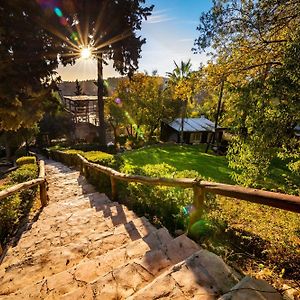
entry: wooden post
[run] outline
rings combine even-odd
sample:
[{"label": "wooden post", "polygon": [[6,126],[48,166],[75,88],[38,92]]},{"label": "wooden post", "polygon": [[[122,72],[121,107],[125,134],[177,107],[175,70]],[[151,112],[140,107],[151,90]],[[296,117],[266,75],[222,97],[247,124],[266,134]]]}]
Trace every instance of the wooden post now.
[{"label": "wooden post", "polygon": [[1,243],[0,244],[0,257],[2,255],[3,251],[3,249]]},{"label": "wooden post", "polygon": [[194,194],[194,198],[193,205],[194,209],[190,214],[190,219],[188,229],[189,232],[191,227],[191,226],[201,218],[203,211],[204,202],[205,198],[204,188],[202,188],[196,185],[195,184],[193,188]]},{"label": "wooden post", "polygon": [[112,176],[110,176],[111,185],[112,195],[112,200],[115,201],[117,200],[117,187],[116,183],[117,183],[115,178]]},{"label": "wooden post", "polygon": [[85,176],[85,168],[84,163],[80,158],[80,156],[79,158],[78,156],[78,153],[77,156],[78,157],[79,159],[80,163],[80,174],[84,176]]},{"label": "wooden post", "polygon": [[46,180],[40,184],[40,198],[42,207],[48,206],[47,205],[48,201],[47,200],[47,193]]}]

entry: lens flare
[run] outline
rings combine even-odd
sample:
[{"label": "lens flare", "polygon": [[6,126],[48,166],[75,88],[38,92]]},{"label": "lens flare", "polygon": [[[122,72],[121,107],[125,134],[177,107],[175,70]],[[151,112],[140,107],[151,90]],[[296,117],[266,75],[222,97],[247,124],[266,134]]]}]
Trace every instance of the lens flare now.
[{"label": "lens flare", "polygon": [[78,40],[78,33],[76,32],[72,32],[71,37],[72,40],[77,42]]},{"label": "lens flare", "polygon": [[82,48],[82,49],[80,53],[80,55],[83,59],[87,59],[91,58],[92,54],[91,49],[89,47],[86,47]]},{"label": "lens flare", "polygon": [[115,101],[115,103],[119,105],[120,103],[121,105],[121,99],[120,98],[116,98]]},{"label": "lens flare", "polygon": [[59,17],[61,17],[59,18],[63,17],[63,14],[60,8],[56,7],[54,9],[55,14]]}]

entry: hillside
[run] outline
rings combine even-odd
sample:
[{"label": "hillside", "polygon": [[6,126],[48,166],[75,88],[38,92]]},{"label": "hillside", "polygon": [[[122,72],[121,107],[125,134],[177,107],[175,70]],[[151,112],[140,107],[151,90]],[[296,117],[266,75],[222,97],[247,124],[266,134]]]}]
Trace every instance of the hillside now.
[{"label": "hillside", "polygon": [[[96,96],[97,94],[97,88],[96,83],[95,85],[96,80],[87,80],[83,81],[79,81],[79,83],[81,87],[84,94],[89,95]],[[64,81],[58,85],[63,95],[67,95],[70,96],[75,94],[75,81]],[[123,78],[119,77],[113,77],[105,80],[108,86],[108,91],[110,96],[111,95],[117,86],[118,82]]]}]

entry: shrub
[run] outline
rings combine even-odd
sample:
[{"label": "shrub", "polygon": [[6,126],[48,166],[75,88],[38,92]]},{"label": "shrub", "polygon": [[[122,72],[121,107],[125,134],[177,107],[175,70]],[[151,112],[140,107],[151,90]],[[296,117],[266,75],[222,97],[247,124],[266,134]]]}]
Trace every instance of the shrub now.
[{"label": "shrub", "polygon": [[[0,201],[0,242],[3,244],[6,240],[9,235],[14,231],[17,223],[18,223],[20,215],[20,210],[19,210],[22,199],[21,199],[19,194],[15,194],[17,195],[10,196]],[[6,186],[2,186],[1,185],[0,190],[4,190],[4,189],[9,187],[7,184]]]},{"label": "shrub", "polygon": [[120,165],[122,164],[122,160],[120,156],[114,156],[114,155],[99,151],[92,151],[88,152],[85,152],[81,154],[89,161],[94,163],[103,165],[115,169],[119,169]]},{"label": "shrub", "polygon": [[[187,229],[188,218],[184,213],[184,207],[192,203],[193,199],[193,191],[190,189],[183,189],[179,187],[152,186],[136,183],[123,183],[119,185],[120,197],[127,199],[127,203],[139,214],[146,215],[154,223],[166,226],[172,233],[177,229]],[[121,167],[121,171],[128,174],[136,174],[153,177],[165,177],[170,178],[175,177],[181,177],[180,172],[176,172],[175,168],[165,163],[153,165],[148,164],[140,168],[127,164]],[[192,176],[189,177],[195,177],[200,174],[194,171],[190,171]]]},{"label": "shrub", "polygon": [[[37,187],[30,189],[8,197],[0,201],[0,239],[1,243],[5,242],[10,235],[16,230],[17,226],[22,218],[27,215],[31,208],[36,195]],[[4,189],[12,185],[24,182],[36,178],[38,173],[38,166],[34,163],[32,164],[23,164],[16,170],[11,173],[8,178],[9,180],[9,184],[5,186],[1,186],[0,189]]]},{"label": "shrub", "polygon": [[95,151],[105,151],[107,147],[105,146],[103,146],[97,143],[81,143],[73,145],[71,147],[76,150],[80,150],[84,152]]},{"label": "shrub", "polygon": [[23,156],[19,158],[16,161],[17,166],[21,166],[27,164],[36,164],[36,158],[33,156]]},{"label": "shrub", "polygon": [[16,170],[10,173],[9,178],[12,184],[14,184],[21,183],[26,181],[31,180],[37,177],[38,168],[36,164],[32,163],[24,164],[22,165]]}]

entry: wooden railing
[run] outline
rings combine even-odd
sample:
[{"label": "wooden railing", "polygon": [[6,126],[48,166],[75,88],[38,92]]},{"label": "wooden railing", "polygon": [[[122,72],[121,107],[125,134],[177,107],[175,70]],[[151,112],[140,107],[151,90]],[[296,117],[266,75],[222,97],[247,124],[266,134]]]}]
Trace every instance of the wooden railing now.
[{"label": "wooden railing", "polygon": [[81,172],[85,174],[85,167],[89,167],[98,170],[106,175],[110,176],[112,193],[112,197],[115,201],[117,197],[116,181],[136,182],[151,185],[156,185],[171,186],[185,188],[192,188],[194,192],[194,204],[195,208],[202,208],[205,198],[205,193],[208,192],[250,202],[261,204],[294,212],[300,213],[300,197],[296,196],[249,188],[233,185],[211,182],[188,178],[177,179],[163,178],[153,178],[144,176],[125,174],[117,171],[111,168],[90,162],[80,155],[76,154],[81,161]]},{"label": "wooden railing", "polygon": [[[1,191],[0,192],[0,201],[12,195],[22,191],[27,190],[36,186],[39,186],[40,195],[40,199],[42,207],[46,206],[48,201],[47,198],[47,186],[45,172],[45,168],[44,161],[40,159],[39,164],[39,174],[38,178],[32,180],[17,184]],[[0,256],[2,253],[2,248],[0,243]]]},{"label": "wooden railing", "polygon": [[[83,156],[76,154],[76,155],[79,160],[79,165],[81,173],[85,175],[86,168],[91,168],[105,174],[110,177],[112,199],[117,200],[117,181],[133,182],[146,184],[149,185],[156,185],[171,186],[185,188],[192,188],[194,192],[194,199],[193,204],[195,208],[201,210],[205,199],[205,193],[207,192],[232,198],[265,205],[293,212],[300,213],[300,197],[296,196],[249,188],[233,185],[211,182],[188,178],[179,179],[161,178],[153,178],[144,176],[125,174],[108,167],[87,161]],[[69,154],[56,150],[58,151],[51,151],[67,157]]]}]

